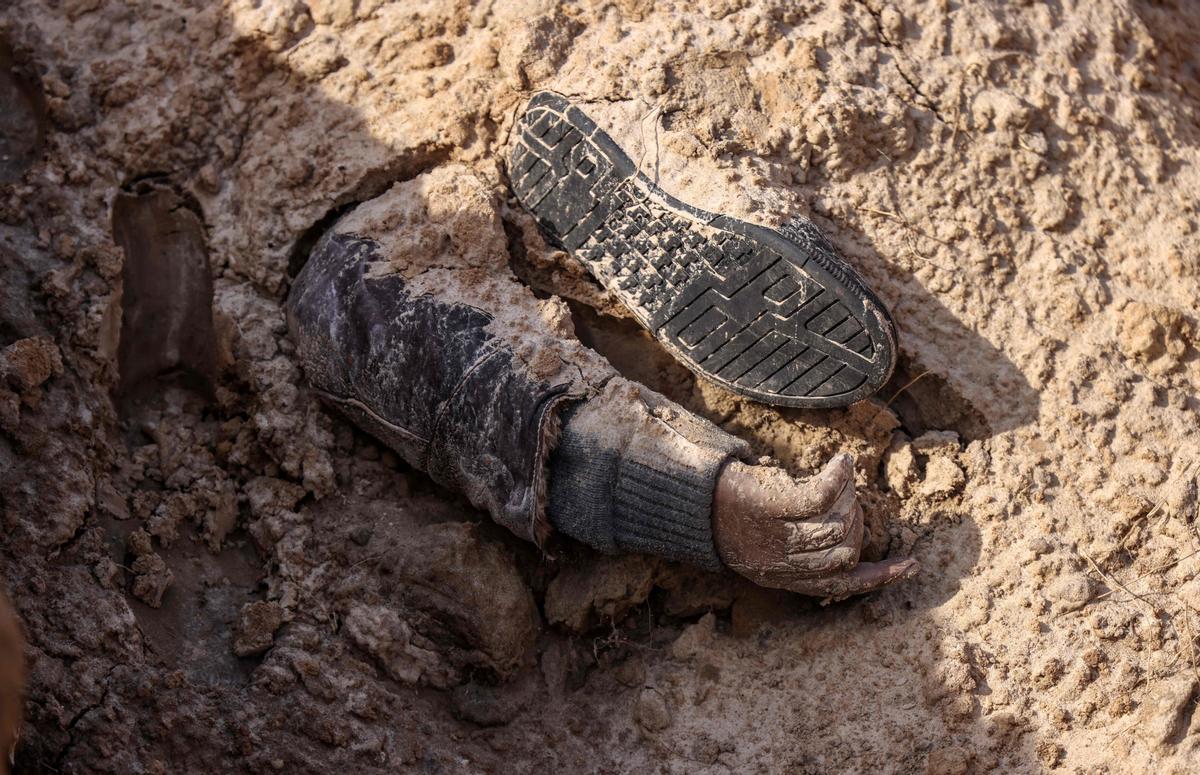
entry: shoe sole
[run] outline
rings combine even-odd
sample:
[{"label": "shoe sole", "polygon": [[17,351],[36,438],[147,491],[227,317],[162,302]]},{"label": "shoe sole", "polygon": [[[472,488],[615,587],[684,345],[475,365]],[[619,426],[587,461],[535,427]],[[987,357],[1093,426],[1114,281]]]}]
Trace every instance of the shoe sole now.
[{"label": "shoe sole", "polygon": [[593,121],[557,93],[535,94],[518,126],[508,174],[517,198],[535,217],[550,240],[584,263],[599,282],[616,294],[649,331],[694,372],[738,394],[766,403],[796,407],[844,406],[871,395],[887,382],[895,365],[896,329],[884,306],[813,225],[802,221],[775,230],[694,208],[670,196],[637,170],[635,163]]}]

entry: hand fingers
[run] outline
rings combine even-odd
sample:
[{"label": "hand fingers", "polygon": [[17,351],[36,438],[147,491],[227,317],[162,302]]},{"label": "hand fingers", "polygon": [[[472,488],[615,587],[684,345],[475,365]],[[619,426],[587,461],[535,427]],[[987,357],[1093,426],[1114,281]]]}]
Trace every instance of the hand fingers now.
[{"label": "hand fingers", "polygon": [[787,553],[791,555],[834,547],[847,541],[854,528],[854,520],[862,517],[852,482],[847,482],[837,498],[819,521],[788,521]]},{"label": "hand fingers", "polygon": [[806,546],[797,551],[793,549],[793,543],[789,538],[787,559],[788,565],[800,575],[813,575],[834,573],[849,569],[857,563],[861,552],[864,529],[864,516],[861,507],[856,501],[851,504],[849,517],[842,522],[842,531],[841,540],[833,545],[818,549],[811,549]]},{"label": "hand fingers", "polygon": [[913,577],[919,569],[919,565],[914,558],[899,558],[873,563],[861,563],[850,570],[839,574],[820,578],[798,579],[786,587],[792,591],[802,594],[825,598],[825,602],[840,600],[851,596],[870,592],[897,581]]},{"label": "hand fingers", "polygon": [[797,488],[798,492],[789,504],[782,518],[789,519],[815,517],[830,511],[847,490],[853,491],[854,469],[853,457],[845,452],[833,457],[820,472]]},{"label": "hand fingers", "polygon": [[789,556],[836,546],[842,542],[846,536],[850,515],[841,515],[819,522],[790,522],[786,524],[788,531],[786,550]]}]

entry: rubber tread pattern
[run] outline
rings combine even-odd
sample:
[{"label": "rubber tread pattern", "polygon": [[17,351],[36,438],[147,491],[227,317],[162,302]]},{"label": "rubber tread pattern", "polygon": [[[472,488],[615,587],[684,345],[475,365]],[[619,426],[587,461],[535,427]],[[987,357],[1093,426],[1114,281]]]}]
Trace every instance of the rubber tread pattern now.
[{"label": "rubber tread pattern", "polygon": [[807,407],[843,406],[870,395],[888,381],[894,367],[897,334],[887,310],[812,224],[800,220],[774,230],[702,211],[676,200],[638,172],[632,160],[582,112],[556,93],[535,94],[518,126],[508,173],[518,199],[536,218],[549,239],[583,262],[597,279],[623,301],[637,318],[693,371],[741,395],[772,404]]}]

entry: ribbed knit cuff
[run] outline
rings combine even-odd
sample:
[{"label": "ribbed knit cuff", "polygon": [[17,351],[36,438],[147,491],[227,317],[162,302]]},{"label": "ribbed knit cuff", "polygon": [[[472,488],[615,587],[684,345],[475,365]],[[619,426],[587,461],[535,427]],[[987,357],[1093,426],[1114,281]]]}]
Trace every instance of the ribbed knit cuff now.
[{"label": "ribbed knit cuff", "polygon": [[603,552],[643,552],[717,571],[723,566],[716,551],[711,524],[712,497],[721,468],[730,457],[747,454],[748,445],[656,394],[623,381],[603,394],[563,411],[559,445],[550,457],[548,516],[553,527]]},{"label": "ribbed knit cuff", "polygon": [[587,422],[576,422],[581,404],[565,409],[560,416],[562,423],[559,440],[549,459],[546,513],[552,526],[561,532],[604,553],[615,554],[620,550],[613,536],[613,494],[619,465],[620,446],[615,446],[582,426]]},{"label": "ribbed knit cuff", "polygon": [[618,547],[625,550],[645,552],[715,570],[720,569],[722,564],[716,552],[711,523],[711,506],[717,477],[728,455],[725,451],[700,447],[679,437],[665,438],[659,433],[635,436],[620,460],[613,496],[613,536]]}]

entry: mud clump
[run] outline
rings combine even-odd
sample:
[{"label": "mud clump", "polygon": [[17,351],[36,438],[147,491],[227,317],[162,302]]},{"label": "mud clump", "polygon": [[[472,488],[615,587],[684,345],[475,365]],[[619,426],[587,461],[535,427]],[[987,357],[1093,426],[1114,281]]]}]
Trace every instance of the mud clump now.
[{"label": "mud clump", "polygon": [[[1161,753],[1166,753],[1182,742],[1196,729],[1195,714],[1200,683],[1194,676],[1180,676],[1159,687],[1155,694],[1145,706],[1142,715],[1141,734],[1149,745]],[[1193,741],[1189,748],[1194,752],[1200,748]]]},{"label": "mud clump", "polygon": [[461,524],[442,524],[417,530],[380,559],[376,602],[356,602],[344,583],[339,590],[339,597],[345,596],[344,618],[350,639],[397,681],[448,688],[463,682],[473,670],[487,671],[501,679],[510,677],[532,657],[532,648],[542,624],[529,589],[518,573],[510,554],[499,544],[483,540],[477,527]]},{"label": "mud clump", "polygon": [[42,396],[41,386],[52,377],[59,376],[64,372],[60,352],[55,344],[47,337],[31,337],[15,341],[0,351],[0,428],[14,433],[19,422],[21,407],[34,408]]},{"label": "mud clump", "polygon": [[658,561],[638,554],[615,557],[594,554],[588,561],[579,561],[568,564],[551,581],[546,591],[545,610],[548,621],[574,633],[582,633],[598,625],[618,622],[634,607],[645,602],[653,588]]},{"label": "mud clump", "polygon": [[143,530],[137,530],[129,536],[129,551],[134,557],[131,567],[133,575],[132,594],[152,608],[160,608],[166,591],[174,581],[174,575],[163,558],[153,550],[151,536]]},{"label": "mud clump", "polygon": [[234,651],[237,656],[244,657],[261,653],[269,649],[273,643],[275,633],[283,622],[283,612],[277,603],[269,601],[257,601],[244,605],[239,612],[235,628]]},{"label": "mud clump", "polygon": [[0,354],[0,379],[4,379],[10,388],[23,396],[27,396],[51,377],[61,375],[63,371],[61,355],[55,343],[46,337],[31,337],[14,342],[6,347]]},{"label": "mud clump", "polygon": [[637,724],[647,733],[661,732],[670,726],[672,718],[670,709],[664,697],[657,690],[647,687],[640,692],[634,705],[633,716]]}]

